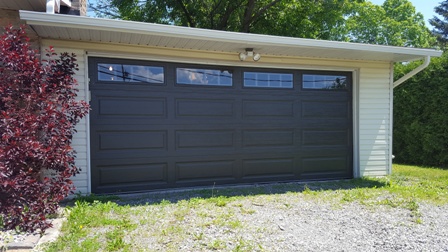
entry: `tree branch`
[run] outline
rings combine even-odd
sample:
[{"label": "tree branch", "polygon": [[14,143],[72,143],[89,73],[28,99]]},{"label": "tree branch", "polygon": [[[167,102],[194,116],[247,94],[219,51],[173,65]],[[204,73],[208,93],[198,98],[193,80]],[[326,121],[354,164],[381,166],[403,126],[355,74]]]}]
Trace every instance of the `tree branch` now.
[{"label": "tree branch", "polygon": [[226,10],[224,14],[221,18],[221,20],[218,26],[217,25],[217,30],[226,30],[227,25],[231,15],[235,10],[242,6],[242,3],[244,0],[232,6],[231,5],[232,2],[235,2],[233,1],[228,1],[227,4],[228,4]]},{"label": "tree branch", "polygon": [[252,18],[252,14],[255,7],[255,0],[248,0],[245,11],[242,24],[241,31],[242,32],[248,33],[249,32],[250,24]]},{"label": "tree branch", "polygon": [[219,0],[218,3],[216,3],[210,12],[209,18],[210,20],[210,27],[211,29],[215,29],[214,23],[214,19],[215,13],[219,6],[222,4],[223,0]]},{"label": "tree branch", "polygon": [[255,23],[256,20],[265,12],[270,8],[279,2],[281,0],[275,0],[266,5],[255,13],[255,14],[250,16],[249,20],[247,20],[248,23],[243,25],[247,26],[247,31],[244,32],[249,32],[250,24]]},{"label": "tree branch", "polygon": [[196,24],[191,15],[188,11],[185,5],[182,0],[176,0],[176,1],[180,6],[184,13],[188,21],[190,27],[196,27]]}]

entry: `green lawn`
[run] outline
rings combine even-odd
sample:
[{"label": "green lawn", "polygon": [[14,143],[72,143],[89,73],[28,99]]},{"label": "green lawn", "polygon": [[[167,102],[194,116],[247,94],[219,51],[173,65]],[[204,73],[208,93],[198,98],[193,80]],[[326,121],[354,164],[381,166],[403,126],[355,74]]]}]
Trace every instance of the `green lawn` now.
[{"label": "green lawn", "polygon": [[[444,205],[448,203],[448,170],[402,165],[393,165],[393,175],[380,178],[364,178],[345,181],[315,182],[304,184],[287,183],[258,186],[201,189],[184,192],[156,193],[144,195],[139,198],[119,198],[115,196],[101,197],[79,197],[70,207],[66,207],[67,222],[62,226],[62,234],[57,241],[47,247],[47,251],[145,251],[145,240],[162,245],[167,250],[175,251],[180,240],[189,239],[198,243],[199,248],[206,250],[228,250],[225,243],[218,239],[207,241],[203,231],[212,226],[223,227],[227,230],[245,232],[241,219],[252,214],[256,211],[254,206],[273,203],[286,208],[300,200],[316,201],[331,204],[336,208],[354,202],[373,208],[380,205],[395,208],[404,208],[409,210],[416,225],[421,223],[419,208],[419,203],[427,203],[437,205]],[[233,251],[263,251],[259,244],[235,238]],[[178,224],[194,218],[195,223],[189,223],[189,228]],[[258,230],[262,233],[266,230]]]}]

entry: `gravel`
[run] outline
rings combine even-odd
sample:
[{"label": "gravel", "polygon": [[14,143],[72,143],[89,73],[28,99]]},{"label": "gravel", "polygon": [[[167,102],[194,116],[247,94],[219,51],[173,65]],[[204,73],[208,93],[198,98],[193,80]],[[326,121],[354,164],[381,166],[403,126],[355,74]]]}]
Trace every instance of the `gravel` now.
[{"label": "gravel", "polygon": [[8,230],[6,231],[0,231],[0,248],[6,243],[10,243],[14,242],[17,243],[22,241],[26,238],[28,234],[24,233],[17,232],[14,230]]},{"label": "gravel", "polygon": [[448,207],[443,208],[425,205],[421,205],[423,224],[416,223],[408,210],[383,206],[376,206],[374,210],[355,203],[343,205],[340,209],[335,209],[329,205],[312,202],[302,202],[289,209],[273,209],[267,205],[257,209],[257,213],[253,215],[247,223],[251,226],[266,226],[272,231],[259,241],[269,251],[448,251]]},{"label": "gravel", "polygon": [[[222,207],[209,202],[198,207],[177,204],[159,205],[145,205],[145,198],[123,200],[121,203],[134,205],[128,216],[133,223],[141,223],[125,237],[125,241],[133,245],[131,250],[156,251],[367,251],[448,251],[448,205],[437,206],[432,204],[418,203],[418,211],[420,220],[416,221],[415,213],[405,208],[382,205],[366,205],[355,202],[337,203],[317,198],[310,199],[301,194],[286,194],[262,195],[243,197],[228,202]],[[0,243],[3,235],[12,236],[17,242],[24,238],[23,234],[3,233],[0,237]],[[155,224],[144,224],[143,220],[156,216],[161,216]],[[213,222],[223,216],[228,216],[223,223]],[[180,199],[174,198],[165,198],[174,203]],[[227,224],[231,222],[241,223],[233,227]],[[178,217],[183,210],[185,215],[182,219]],[[166,234],[161,234],[163,229],[169,230]],[[178,231],[167,227],[179,227]]]},{"label": "gravel", "polygon": [[[448,205],[440,206],[419,203],[420,222],[416,222],[416,218],[409,209],[381,205],[368,206],[357,203],[334,204],[323,201],[306,199],[302,196],[283,194],[284,195],[264,196],[248,197],[234,201],[222,207],[191,209],[189,214],[181,222],[169,217],[157,223],[156,229],[160,229],[169,224],[175,222],[187,232],[174,236],[154,237],[146,225],[142,225],[132,232],[132,243],[137,243],[142,250],[159,251],[209,251],[213,250],[224,251],[444,251],[448,251]],[[230,228],[225,225],[210,225],[204,224],[225,213],[232,213],[232,221],[238,220],[243,224],[238,228]],[[174,216],[176,209],[176,204],[163,208],[167,216]],[[204,217],[204,211],[208,213],[208,217]],[[240,211],[245,208],[246,214]],[[197,238],[200,233],[202,238]],[[158,211],[154,209],[149,211]]]}]

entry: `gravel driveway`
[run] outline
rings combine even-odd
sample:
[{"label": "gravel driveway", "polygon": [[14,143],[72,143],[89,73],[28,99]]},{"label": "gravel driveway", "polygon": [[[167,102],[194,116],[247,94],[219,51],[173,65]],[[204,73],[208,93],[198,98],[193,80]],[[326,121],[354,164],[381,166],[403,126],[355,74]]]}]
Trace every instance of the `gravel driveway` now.
[{"label": "gravel driveway", "polygon": [[[300,194],[285,194],[276,195],[262,195],[240,198],[223,206],[205,205],[195,208],[187,207],[182,218],[175,218],[183,208],[178,203],[163,207],[164,217],[154,225],[141,225],[129,235],[134,238],[128,241],[144,250],[155,251],[448,251],[448,206],[438,206],[427,204],[419,204],[419,222],[410,210],[386,205],[368,205],[352,202],[340,204],[331,203],[317,199],[310,199]],[[163,209],[150,205],[139,210],[152,215]],[[154,235],[163,230],[171,230],[170,227],[179,227],[173,236],[169,231],[163,235]],[[141,220],[141,216],[136,216],[134,221]],[[221,223],[215,221],[220,218],[224,218]]]},{"label": "gravel driveway", "polygon": [[[448,251],[448,205],[437,205],[414,200],[408,201],[379,190],[368,190],[374,197],[347,197],[351,189],[314,192],[280,190],[276,190],[264,185],[262,193],[257,193],[258,187],[249,188],[247,196],[238,196],[238,190],[228,189],[224,196],[204,196],[204,192],[160,193],[123,197],[115,203],[95,204],[85,208],[80,216],[91,216],[88,211],[98,214],[101,209],[111,209],[102,213],[100,217],[111,221],[118,220],[125,221],[127,227],[103,225],[92,225],[86,230],[88,236],[79,240],[78,244],[89,238],[98,237],[96,242],[106,244],[108,236],[122,232],[125,251],[357,251]],[[73,251],[64,241],[56,251]],[[73,220],[72,224],[75,229],[83,227]],[[70,237],[70,233],[63,233],[62,236]],[[101,251],[109,251],[104,245]],[[98,251],[92,248],[84,251]]]}]

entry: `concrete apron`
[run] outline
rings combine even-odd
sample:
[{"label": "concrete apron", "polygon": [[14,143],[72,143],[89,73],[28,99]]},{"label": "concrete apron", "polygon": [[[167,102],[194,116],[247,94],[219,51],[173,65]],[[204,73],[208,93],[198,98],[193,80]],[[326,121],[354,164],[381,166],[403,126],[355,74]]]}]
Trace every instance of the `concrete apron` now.
[{"label": "concrete apron", "polygon": [[52,219],[51,222],[53,225],[53,227],[47,229],[43,235],[37,234],[32,234],[26,235],[25,239],[19,242],[13,242],[6,244],[6,248],[8,252],[16,252],[35,251],[39,251],[39,248],[44,244],[55,241],[59,236],[62,225],[66,218],[58,218],[56,219]]}]

